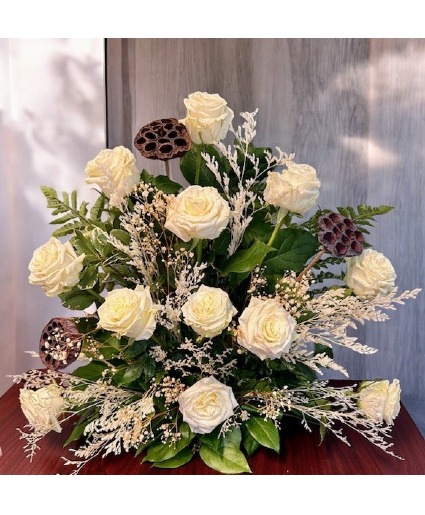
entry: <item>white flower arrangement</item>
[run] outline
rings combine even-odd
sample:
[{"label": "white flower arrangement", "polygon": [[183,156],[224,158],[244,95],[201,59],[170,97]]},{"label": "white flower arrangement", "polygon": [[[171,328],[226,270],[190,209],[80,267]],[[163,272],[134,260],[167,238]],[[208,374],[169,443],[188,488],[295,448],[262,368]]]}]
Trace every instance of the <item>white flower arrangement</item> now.
[{"label": "white flower arrangement", "polygon": [[[311,218],[297,224],[296,217],[307,213],[318,200],[320,182],[313,167],[294,163],[294,156],[281,151],[255,147],[256,113],[242,113],[243,126],[232,128],[233,112],[221,96],[198,92],[186,98],[187,116],[180,122],[175,118],[156,120],[140,130],[134,144],[146,157],[167,160],[177,155],[183,175],[190,185],[185,189],[166,175],[153,176],[137,169],[133,153],[123,147],[103,151],[86,166],[87,182],[100,188],[98,199],[89,211],[86,201],[79,205],[75,191],[60,198],[52,188],[41,187],[59,227],[49,242],[36,250],[30,264],[30,282],[41,286],[48,296],[58,295],[66,308],[83,310],[95,304],[95,313],[71,321],[72,335],[63,319],[52,320],[43,332],[40,353],[48,372],[33,370],[14,379],[26,382],[19,398],[31,431],[22,432],[29,458],[34,455],[39,439],[71,418],[80,415],[66,444],[83,439],[75,450],[74,473],[95,456],[134,451],[156,466],[173,469],[190,461],[197,452],[207,465],[223,473],[250,472],[248,458],[260,445],[280,452],[280,430],[288,413],[300,417],[303,427],[318,423],[321,436],[328,430],[347,443],[337,423],[352,428],[386,452],[393,454],[387,437],[400,407],[400,382],[366,380],[359,386],[334,387],[316,378],[327,367],[348,376],[343,366],[333,361],[332,348],[336,344],[367,355],[376,351],[346,333],[359,322],[387,320],[386,310],[417,296],[419,289],[397,294],[394,269],[386,257],[366,247],[365,235],[375,216],[389,212],[390,206],[360,206],[317,211]],[[89,362],[69,374],[60,371],[80,353]],[[235,139],[228,147],[221,142],[230,130]],[[342,273],[335,272],[335,264],[342,267]],[[65,244],[57,240],[69,236]],[[224,458],[231,452],[231,463]]]}]

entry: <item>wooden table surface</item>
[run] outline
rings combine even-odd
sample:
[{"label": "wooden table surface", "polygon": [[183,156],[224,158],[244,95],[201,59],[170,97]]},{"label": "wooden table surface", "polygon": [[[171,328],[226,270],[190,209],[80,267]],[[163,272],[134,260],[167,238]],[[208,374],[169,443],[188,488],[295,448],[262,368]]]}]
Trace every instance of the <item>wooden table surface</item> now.
[{"label": "wooden table surface", "polygon": [[[382,474],[416,475],[425,473],[425,442],[403,405],[393,430],[394,452],[406,459],[402,461],[386,454],[353,431],[347,431],[351,447],[347,446],[332,435],[327,436],[323,444],[319,445],[318,429],[308,434],[297,421],[285,423],[282,432],[280,456],[269,450],[259,450],[249,461],[253,474],[264,475],[286,474],[299,475],[347,474],[351,475]],[[19,385],[14,385],[0,400],[0,445],[2,452],[0,459],[0,475],[30,475],[69,474],[72,470],[69,466],[65,466],[61,456],[73,456],[62,447],[71,430],[71,426],[66,424],[61,434],[52,432],[39,442],[40,448],[32,463],[24,456],[23,443],[16,428],[23,428],[26,420],[20,409],[18,397]],[[117,456],[98,457],[87,464],[79,474],[104,475],[143,475],[147,474],[164,475],[176,474],[187,475],[215,474],[216,472],[205,466],[198,456],[193,461],[178,469],[172,470],[153,468],[147,463],[141,464],[141,457],[135,458],[129,454]]]}]

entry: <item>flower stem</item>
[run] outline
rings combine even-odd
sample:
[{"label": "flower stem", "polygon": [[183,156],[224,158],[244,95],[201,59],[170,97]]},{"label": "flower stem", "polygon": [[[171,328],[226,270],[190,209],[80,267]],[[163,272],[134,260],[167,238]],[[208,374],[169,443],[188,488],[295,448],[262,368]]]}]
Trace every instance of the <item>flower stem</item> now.
[{"label": "flower stem", "polygon": [[199,265],[202,261],[202,239],[200,239],[197,244],[197,262]]},{"label": "flower stem", "polygon": [[296,282],[300,282],[303,276],[317,263],[326,251],[327,250],[323,248],[314,258],[304,269],[296,278]]},{"label": "flower stem", "polygon": [[280,229],[283,224],[287,224],[290,220],[290,218],[288,214],[285,216],[281,216],[278,220],[269,240],[267,244],[268,246],[272,246],[277,235]]},{"label": "flower stem", "polygon": [[203,149],[203,145],[198,145],[197,148],[196,162],[195,179],[195,185],[199,185],[200,174],[202,162],[202,156],[201,154]]},{"label": "flower stem", "polygon": [[165,165],[165,169],[166,175],[169,179],[170,177],[169,161],[167,160],[164,161]]}]

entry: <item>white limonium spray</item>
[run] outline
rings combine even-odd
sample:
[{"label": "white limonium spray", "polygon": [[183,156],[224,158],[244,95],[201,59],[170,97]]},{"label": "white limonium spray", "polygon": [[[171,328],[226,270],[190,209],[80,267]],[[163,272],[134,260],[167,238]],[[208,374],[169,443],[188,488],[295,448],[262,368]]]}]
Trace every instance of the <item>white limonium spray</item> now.
[{"label": "white limonium spray", "polygon": [[239,319],[238,336],[238,343],[263,360],[280,358],[284,353],[288,351],[295,337],[296,321],[282,306],[276,299],[263,299],[252,297],[248,306],[243,312]]},{"label": "white limonium spray", "polygon": [[200,434],[206,434],[211,432],[220,424],[226,420],[234,414],[234,410],[238,405],[234,395],[232,389],[211,376],[200,380],[183,392],[178,399],[179,409],[183,416],[183,420],[187,422],[193,432]]},{"label": "white limonium spray", "polygon": [[83,268],[83,261],[86,254],[77,255],[70,242],[63,244],[56,237],[51,237],[49,241],[34,251],[32,258],[29,264],[29,269],[31,273],[29,277],[29,282],[42,287],[47,296],[52,297],[59,295],[71,287],[75,286],[79,282],[80,274]]},{"label": "white limonium spray", "polygon": [[347,272],[345,276],[345,282],[353,291],[357,296],[367,298],[372,298],[378,295],[386,295],[392,291],[395,287],[396,273],[389,259],[384,256],[383,254],[371,249],[366,249],[360,256],[352,257],[346,259],[347,267]]},{"label": "white limonium spray", "polygon": [[230,323],[233,316],[237,313],[237,309],[233,306],[227,293],[221,289],[202,285],[197,292],[192,294],[182,308],[183,317],[186,324],[192,328],[195,332],[201,336],[210,338],[219,335]]},{"label": "white limonium spray", "polygon": [[220,195],[217,189],[213,187],[203,187],[196,185],[187,188],[177,196],[169,198],[165,227],[176,235],[185,242],[195,239],[208,239],[212,240],[217,238],[229,223],[230,213],[230,209],[228,204]]},{"label": "white limonium spray", "polygon": [[99,323],[99,327],[108,330],[121,336],[126,336],[140,340],[145,340],[150,338],[154,332],[156,327],[156,314],[161,307],[153,303],[149,288],[138,285],[134,290],[127,288],[116,289],[108,293],[103,304],[98,308]]},{"label": "white limonium spray", "polygon": [[138,184],[140,180],[140,173],[137,168],[135,156],[130,150],[122,146],[118,146],[113,149],[107,149],[103,150],[92,160],[87,163],[86,168],[86,184],[96,184],[110,201],[111,206],[119,206],[124,198],[132,192],[134,186]]},{"label": "white limonium spray", "polygon": [[216,143],[225,138],[234,115],[233,111],[227,106],[227,102],[217,94],[211,94],[204,92],[196,92],[189,95],[184,101],[187,111],[186,118],[181,121],[187,128],[193,142],[197,144],[209,144]]},{"label": "white limonium spray", "polygon": [[268,203],[284,210],[284,214],[291,212],[302,215],[311,209],[315,204],[319,195],[320,182],[316,175],[316,170],[311,166],[304,164],[299,164],[289,161],[286,163],[287,169],[282,172],[269,172],[266,182],[266,187],[264,193],[264,200]]}]

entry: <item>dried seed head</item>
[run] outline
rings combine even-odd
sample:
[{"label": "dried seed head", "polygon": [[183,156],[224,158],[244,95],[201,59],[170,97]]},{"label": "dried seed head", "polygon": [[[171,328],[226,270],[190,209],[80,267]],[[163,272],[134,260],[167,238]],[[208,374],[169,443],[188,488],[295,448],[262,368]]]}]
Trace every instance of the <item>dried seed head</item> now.
[{"label": "dried seed head", "polygon": [[350,257],[360,255],[363,250],[364,235],[355,225],[352,220],[338,213],[326,213],[320,217],[318,222],[320,231],[319,232],[318,239],[328,253],[335,257]]},{"label": "dried seed head", "polygon": [[40,339],[39,350],[39,354],[42,361],[45,366],[50,369],[55,370],[64,368],[76,360],[81,351],[82,341],[82,334],[78,331],[77,327],[71,318],[58,317],[52,319],[44,328]]},{"label": "dried seed head", "polygon": [[165,161],[171,159],[181,157],[191,148],[191,139],[189,133],[184,125],[174,118],[166,118],[153,121],[140,129],[134,140],[134,145],[144,157],[151,159],[157,159]]}]

